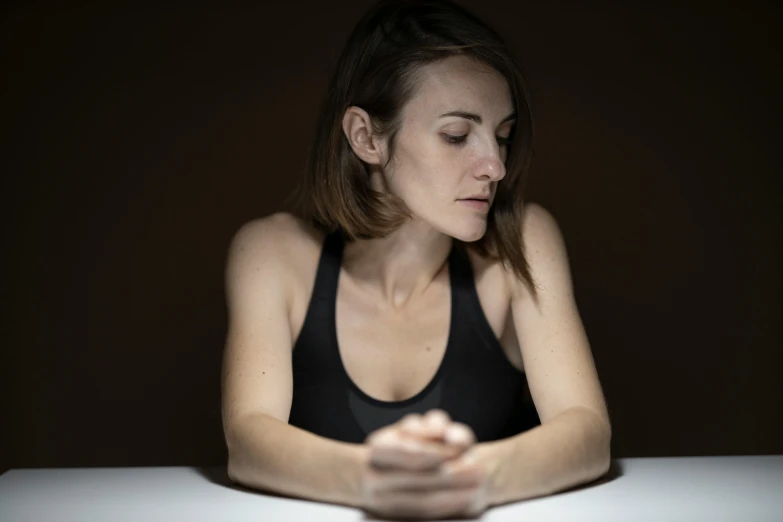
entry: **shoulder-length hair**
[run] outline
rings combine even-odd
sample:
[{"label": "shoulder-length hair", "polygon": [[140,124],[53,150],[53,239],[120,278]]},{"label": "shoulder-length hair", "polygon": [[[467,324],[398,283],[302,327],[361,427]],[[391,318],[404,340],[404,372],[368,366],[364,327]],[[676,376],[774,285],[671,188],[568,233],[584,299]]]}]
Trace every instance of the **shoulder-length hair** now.
[{"label": "shoulder-length hair", "polygon": [[519,68],[501,37],[478,18],[451,0],[382,0],[375,3],[356,25],[341,54],[321,107],[313,140],[309,150],[304,181],[297,195],[298,205],[307,220],[324,232],[340,231],[347,240],[383,237],[398,228],[409,215],[405,205],[394,195],[371,189],[368,168],[353,152],[342,129],[343,116],[350,106],[358,106],[370,115],[376,134],[388,137],[389,158],[393,157],[395,140],[401,125],[401,111],[415,91],[418,71],[425,65],[456,55],[471,57],[496,70],[507,80],[512,95],[517,121],[507,150],[506,175],[498,184],[494,203],[489,213],[487,233],[471,246],[483,257],[502,261],[535,293],[535,288],[523,250],[521,227],[524,188],[532,155],[533,123],[528,91]]}]

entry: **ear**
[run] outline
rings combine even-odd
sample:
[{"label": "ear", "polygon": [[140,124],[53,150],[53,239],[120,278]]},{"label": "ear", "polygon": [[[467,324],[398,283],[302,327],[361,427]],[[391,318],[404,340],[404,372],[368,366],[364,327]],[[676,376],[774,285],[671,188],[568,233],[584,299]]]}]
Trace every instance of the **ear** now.
[{"label": "ear", "polygon": [[356,155],[364,162],[373,165],[380,165],[382,161],[383,145],[382,141],[374,134],[370,117],[366,111],[356,106],[351,106],[345,112],[342,123],[342,127],[349,144]]}]

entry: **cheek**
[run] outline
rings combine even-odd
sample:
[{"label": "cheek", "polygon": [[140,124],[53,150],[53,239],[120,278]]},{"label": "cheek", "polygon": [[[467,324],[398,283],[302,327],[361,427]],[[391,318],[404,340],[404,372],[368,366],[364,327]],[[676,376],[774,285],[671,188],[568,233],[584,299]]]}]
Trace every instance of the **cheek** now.
[{"label": "cheek", "polygon": [[387,178],[388,185],[391,191],[404,199],[408,204],[426,212],[426,206],[438,205],[440,201],[454,197],[455,188],[458,182],[459,160],[457,153],[430,140],[420,138],[419,142],[399,144],[397,160],[390,174]]},{"label": "cheek", "polygon": [[456,154],[450,152],[442,147],[431,147],[436,150],[422,151],[416,160],[410,162],[411,168],[409,172],[411,182],[420,188],[419,190],[425,191],[424,196],[434,196],[452,192],[456,183],[459,171]]},{"label": "cheek", "polygon": [[449,176],[449,169],[437,162],[420,161],[408,171],[405,180],[405,186],[403,189],[408,197],[417,201],[421,202],[425,205],[432,204],[436,204],[447,196],[452,191],[453,183],[451,179],[454,176]]}]

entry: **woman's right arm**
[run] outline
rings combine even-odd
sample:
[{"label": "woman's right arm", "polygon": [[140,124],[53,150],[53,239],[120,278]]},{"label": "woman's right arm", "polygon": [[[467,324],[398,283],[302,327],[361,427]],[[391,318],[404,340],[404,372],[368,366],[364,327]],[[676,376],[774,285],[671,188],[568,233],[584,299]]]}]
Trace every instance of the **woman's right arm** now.
[{"label": "woman's right arm", "polygon": [[245,224],[234,236],[228,253],[225,284],[229,318],[228,333],[224,353],[222,383],[222,410],[224,433],[228,449],[228,473],[231,479],[246,486],[291,496],[360,507],[360,473],[368,454],[365,445],[345,443],[324,438],[288,424],[292,400],[293,384],[291,359],[292,343],[288,312],[292,295],[290,256],[295,254],[295,224],[292,217],[279,214]]}]

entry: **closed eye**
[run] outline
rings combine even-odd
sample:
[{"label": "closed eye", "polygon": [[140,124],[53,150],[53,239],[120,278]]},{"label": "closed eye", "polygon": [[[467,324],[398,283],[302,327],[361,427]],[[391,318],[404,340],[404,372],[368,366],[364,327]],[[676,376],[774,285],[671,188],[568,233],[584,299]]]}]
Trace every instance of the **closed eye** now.
[{"label": "closed eye", "polygon": [[444,135],[444,136],[447,142],[451,144],[459,144],[465,142],[467,135],[456,136],[445,134]]},{"label": "closed eye", "polygon": [[[444,133],[444,137],[448,143],[453,144],[460,144],[465,142],[467,135],[456,136],[445,134]],[[511,138],[496,137],[497,143],[501,146],[508,146],[511,142]]]}]

